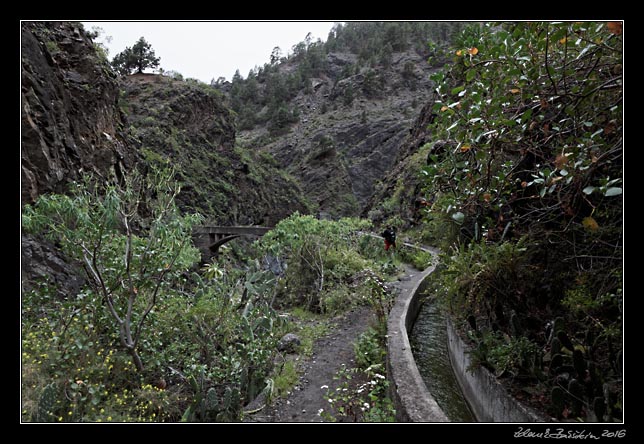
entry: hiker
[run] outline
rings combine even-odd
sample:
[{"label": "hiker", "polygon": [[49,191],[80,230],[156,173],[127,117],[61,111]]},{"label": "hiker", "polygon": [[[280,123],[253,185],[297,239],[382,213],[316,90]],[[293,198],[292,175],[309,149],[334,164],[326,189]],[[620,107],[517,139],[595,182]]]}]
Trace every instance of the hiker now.
[{"label": "hiker", "polygon": [[394,227],[390,226],[382,233],[382,235],[384,239],[385,247],[385,251],[389,251],[390,246],[394,248],[392,249],[396,249],[396,231]]}]

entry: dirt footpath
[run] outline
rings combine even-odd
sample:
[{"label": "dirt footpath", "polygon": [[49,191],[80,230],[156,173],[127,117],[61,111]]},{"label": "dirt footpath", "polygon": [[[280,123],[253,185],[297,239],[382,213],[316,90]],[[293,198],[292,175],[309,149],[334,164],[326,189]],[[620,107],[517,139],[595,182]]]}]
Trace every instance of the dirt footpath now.
[{"label": "dirt footpath", "polygon": [[[286,399],[279,399],[271,406],[267,406],[255,413],[246,416],[244,422],[325,422],[318,412],[322,409],[328,410],[329,403],[323,397],[327,390],[320,387],[327,386],[332,390],[336,388],[339,382],[332,379],[336,374],[343,364],[348,368],[354,367],[355,358],[353,344],[375,319],[373,312],[370,307],[358,307],[332,320],[336,326],[333,331],[315,342],[312,355],[301,364],[304,371],[298,384]],[[412,289],[423,273],[410,266],[405,265],[405,274],[396,282],[388,284],[396,288],[396,294],[404,289]]]}]

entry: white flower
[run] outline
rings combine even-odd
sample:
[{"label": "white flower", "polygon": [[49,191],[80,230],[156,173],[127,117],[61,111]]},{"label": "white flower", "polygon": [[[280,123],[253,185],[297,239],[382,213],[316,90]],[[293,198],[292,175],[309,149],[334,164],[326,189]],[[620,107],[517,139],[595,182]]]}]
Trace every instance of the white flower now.
[{"label": "white flower", "polygon": [[376,373],[374,376],[377,378],[383,379],[384,381],[385,377],[385,376]]},{"label": "white flower", "polygon": [[323,385],[319,388],[323,390],[325,389],[328,389],[328,385]]},{"label": "white flower", "polygon": [[324,410],[325,409],[320,408],[322,409],[319,409],[317,414],[319,415],[317,416],[320,416]]},{"label": "white flower", "polygon": [[363,405],[365,409],[369,409],[370,407],[369,403],[365,402]]}]

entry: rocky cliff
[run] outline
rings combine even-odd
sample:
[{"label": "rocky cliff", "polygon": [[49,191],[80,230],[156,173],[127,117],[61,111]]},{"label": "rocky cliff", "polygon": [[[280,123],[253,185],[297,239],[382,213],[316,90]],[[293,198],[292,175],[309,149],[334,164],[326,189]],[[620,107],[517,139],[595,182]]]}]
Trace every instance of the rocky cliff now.
[{"label": "rocky cliff", "polygon": [[[200,212],[213,222],[222,223],[272,225],[295,210],[307,212],[308,208],[300,188],[285,174],[277,171],[276,162],[270,155],[236,147],[232,112],[225,106],[218,92],[201,83],[177,81],[162,76],[144,75],[117,78],[107,61],[96,49],[81,24],[72,22],[23,22],[21,26],[21,132],[22,205],[32,203],[43,193],[66,193],[68,183],[90,175],[109,181],[118,181],[134,167],[144,171],[155,165],[172,166],[183,186],[177,202],[183,210]],[[61,295],[76,293],[82,282],[75,266],[67,261],[56,246],[44,240],[22,233],[21,266],[23,290],[27,291],[42,280],[57,284]]]},{"label": "rocky cliff", "polygon": [[[71,181],[78,180],[86,174],[93,174],[110,181],[119,180],[124,173],[135,165],[139,156],[131,147],[127,134],[124,130],[122,115],[117,103],[119,95],[118,82],[106,59],[101,57],[79,23],[69,22],[22,22],[21,30],[21,204],[33,203],[40,194],[53,192],[62,193],[67,191],[66,185]],[[21,269],[23,290],[27,291],[43,279],[55,285],[61,295],[75,294],[83,282],[76,267],[67,261],[57,247],[41,238],[23,234],[21,241]]]},{"label": "rocky cliff", "polygon": [[421,199],[425,198],[422,187],[421,167],[427,164],[427,156],[435,148],[441,147],[441,142],[434,141],[430,126],[435,117],[432,111],[434,103],[434,94],[431,94],[412,125],[409,132],[401,142],[393,166],[383,177],[374,188],[373,193],[363,208],[362,216],[371,218],[376,222],[383,222],[392,218],[399,218],[403,225],[407,227],[416,223],[420,218],[419,207]]},{"label": "rocky cliff", "polygon": [[286,175],[277,170],[275,160],[269,155],[236,146],[232,112],[225,106],[221,93],[207,85],[194,81],[175,80],[165,76],[150,74],[137,74],[122,78],[123,95],[120,103],[125,111],[128,128],[135,141],[135,145],[147,165],[173,167],[177,178],[183,185],[177,200],[182,211],[198,211],[213,222],[224,224],[259,225],[273,225],[296,210],[306,213],[307,209],[300,187]]},{"label": "rocky cliff", "polygon": [[21,30],[21,99],[21,127],[22,137],[21,156],[22,178],[21,191],[23,204],[33,202],[39,194],[50,192],[65,192],[65,186],[69,181],[78,179],[87,173],[94,173],[106,179],[117,179],[136,162],[137,154],[129,149],[127,138],[122,127],[122,117],[117,103],[119,92],[117,80],[107,61],[99,55],[80,24],[72,22],[23,22]]},{"label": "rocky cliff", "polygon": [[183,186],[178,202],[184,210],[195,210],[222,223],[271,224],[295,210],[307,211],[301,191],[287,175],[277,172],[275,160],[269,155],[236,147],[233,117],[217,91],[200,82],[180,81],[157,75],[143,74],[118,78],[96,48],[79,22],[23,22],[22,27],[22,202],[31,203],[43,192],[66,192],[65,184],[91,173],[109,180],[117,180],[129,169],[137,165],[143,168],[161,164],[173,166]]},{"label": "rocky cliff", "polygon": [[[239,133],[242,143],[254,143],[274,155],[281,165],[301,182],[303,190],[323,216],[358,216],[364,211],[378,184],[395,166],[399,155],[399,149],[410,132],[415,118],[420,109],[419,104],[425,103],[433,91],[429,75],[435,68],[428,64],[426,54],[410,50],[393,54],[391,64],[386,68],[363,67],[358,72],[339,81],[333,81],[332,75],[355,63],[357,57],[350,53],[331,53],[327,55],[328,76],[311,79],[311,88],[298,94],[291,102],[298,110],[299,119],[283,136],[271,140],[266,129],[261,127]],[[286,72],[295,70],[288,63],[279,68]]]}]

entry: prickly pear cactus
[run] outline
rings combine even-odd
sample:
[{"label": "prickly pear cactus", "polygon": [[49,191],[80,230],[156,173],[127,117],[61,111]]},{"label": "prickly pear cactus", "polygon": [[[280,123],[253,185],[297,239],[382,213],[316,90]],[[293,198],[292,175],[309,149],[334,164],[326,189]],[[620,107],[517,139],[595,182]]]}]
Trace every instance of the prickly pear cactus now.
[{"label": "prickly pear cactus", "polygon": [[575,370],[580,378],[584,378],[587,368],[586,361],[581,350],[575,349],[572,356],[573,360],[573,366]]},{"label": "prickly pear cactus", "polygon": [[561,353],[561,343],[558,338],[554,337],[552,340],[551,345],[551,356],[554,356]]},{"label": "prickly pear cactus", "polygon": [[219,402],[216,390],[213,387],[209,388],[206,394],[206,400],[205,398],[206,406],[206,410],[210,412],[212,412],[218,410],[219,406]]},{"label": "prickly pear cactus", "polygon": [[551,357],[550,370],[554,373],[558,368],[562,366],[564,362],[563,357],[563,355],[559,354],[557,354]]},{"label": "prickly pear cactus", "polygon": [[34,422],[51,422],[55,421],[56,402],[58,397],[58,388],[55,383],[51,383],[44,387],[39,400],[37,411],[34,413],[32,418]]},{"label": "prickly pear cactus", "polygon": [[571,379],[569,383],[568,388],[571,410],[572,416],[578,417],[581,415],[581,411],[585,397],[583,385],[576,379]]},{"label": "prickly pear cactus", "polygon": [[560,331],[557,333],[557,337],[561,343],[562,346],[566,348],[570,351],[572,352],[574,350],[574,346],[572,342],[568,336],[564,331]]},{"label": "prickly pear cactus", "polygon": [[560,387],[556,386],[551,389],[551,398],[552,406],[554,413],[557,417],[560,417],[563,411],[565,406],[566,394],[564,390]]}]

